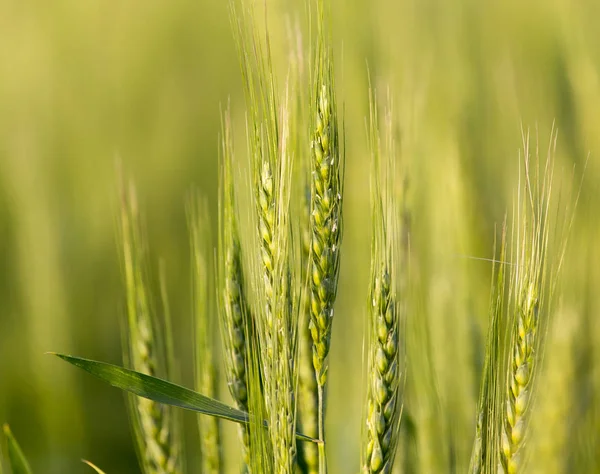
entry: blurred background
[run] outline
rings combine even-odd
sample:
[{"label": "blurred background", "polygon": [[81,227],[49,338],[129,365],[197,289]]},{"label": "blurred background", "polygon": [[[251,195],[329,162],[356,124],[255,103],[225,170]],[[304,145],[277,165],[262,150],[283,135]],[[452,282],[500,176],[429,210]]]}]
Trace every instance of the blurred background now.
[{"label": "blurred background", "polygon": [[[368,94],[367,63],[376,86],[391,89],[399,119],[401,156],[409,177],[408,200],[411,217],[412,282],[417,296],[410,312],[428,342],[410,350],[426,352],[427,368],[417,367],[408,374],[416,389],[437,395],[408,407],[412,419],[424,428],[416,440],[423,472],[464,472],[469,462],[487,319],[492,264],[467,257],[491,258],[498,228],[514,203],[523,130],[539,133],[540,154],[545,156],[553,123],[558,131],[556,166],[557,191],[579,186],[585,162],[589,160],[568,247],[547,352],[554,368],[545,383],[558,387],[542,391],[540,409],[553,423],[553,437],[533,443],[546,458],[556,456],[557,472],[598,472],[600,348],[600,215],[600,1],[578,0],[480,2],[473,0],[332,0],[333,37],[337,58],[339,97],[344,109],[347,157],[344,238],[338,302],[332,340],[329,422],[331,473],[358,472],[362,401],[362,346],[369,271],[369,166],[365,128]],[[136,183],[154,262],[164,258],[184,385],[193,386],[190,306],[190,259],[184,202],[193,185],[206,194],[216,217],[219,109],[230,97],[238,132],[243,137],[244,99],[226,1],[202,0],[99,1],[95,0],[1,0],[0,17],[0,421],[8,421],[37,473],[89,472],[79,459],[90,459],[111,474],[138,472],[123,394],[46,354],[50,350],[116,363],[121,362],[120,327],[125,302],[117,248],[117,159]],[[286,25],[303,16],[304,1],[267,0],[276,56],[282,63],[286,57]],[[195,415],[185,413],[190,472],[194,472]]]}]

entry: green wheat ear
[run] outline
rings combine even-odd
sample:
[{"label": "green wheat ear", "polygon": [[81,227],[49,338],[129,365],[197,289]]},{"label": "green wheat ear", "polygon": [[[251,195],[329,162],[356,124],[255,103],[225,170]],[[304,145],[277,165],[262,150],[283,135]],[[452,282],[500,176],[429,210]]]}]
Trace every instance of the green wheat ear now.
[{"label": "green wheat ear", "polygon": [[506,271],[506,223],[502,231],[502,237],[499,256],[499,266],[495,261],[491,273],[497,277],[492,286],[490,306],[490,324],[487,336],[485,359],[476,417],[476,430],[469,470],[469,474],[479,474],[495,471],[499,453],[497,441],[499,437],[499,428],[503,420],[502,407],[502,399],[504,387],[503,375],[505,371],[502,356],[502,335],[506,329],[504,320]]},{"label": "green wheat ear", "polygon": [[[127,365],[138,372],[163,378],[170,378],[173,373],[173,359],[170,323],[168,308],[164,305],[161,318],[156,315],[151,302],[151,292],[148,280],[146,243],[143,234],[135,191],[132,185],[128,190],[122,189],[120,229],[122,240],[122,259],[127,299],[127,326],[124,356]],[[181,449],[181,429],[179,421],[172,408],[147,399],[135,397],[131,394],[128,398],[131,418],[135,434],[137,454],[143,471],[149,474],[159,473],[176,474],[182,472]]]},{"label": "green wheat ear", "polygon": [[[222,117],[222,135],[219,213],[218,278],[218,299],[226,374],[229,389],[237,408],[245,412],[249,411],[249,395],[248,378],[250,341],[253,323],[249,311],[249,305],[245,295],[245,288],[242,253],[236,208],[234,182],[232,174],[232,165],[234,161],[234,152],[230,111],[228,108]],[[239,428],[242,445],[243,461],[246,469],[250,471],[250,426],[244,425]]]},{"label": "green wheat ear", "polygon": [[[239,16],[234,8],[232,13],[245,88],[249,122],[249,153],[253,179],[254,228],[256,245],[251,247],[251,280],[254,296],[252,312],[256,328],[252,351],[254,360],[260,360],[262,389],[265,411],[267,415],[269,440],[260,439],[261,446],[269,446],[274,473],[292,473],[296,468],[296,438],[295,434],[296,414],[298,286],[300,282],[290,209],[293,167],[293,151],[290,144],[290,130],[289,85],[283,100],[280,104],[271,61],[268,32],[263,35],[257,26],[254,7],[243,3]],[[261,355],[253,354],[256,349]]]},{"label": "green wheat ear", "polygon": [[523,187],[519,194],[516,222],[513,226],[513,270],[511,274],[510,289],[509,319],[510,337],[506,353],[508,363],[503,405],[503,418],[500,436],[500,460],[497,471],[512,474],[522,472],[526,457],[526,439],[535,387],[535,381],[543,350],[544,334],[549,319],[547,287],[548,260],[552,258],[548,253],[550,226],[549,216],[553,173],[553,157],[556,136],[553,130],[547,161],[542,176],[534,175],[539,171],[539,156],[534,157],[538,162],[532,170],[529,152],[529,137],[524,139],[524,158],[525,178]]},{"label": "green wheat ear", "polygon": [[[290,40],[291,58],[289,80],[291,85],[290,110],[290,148],[294,157],[294,193],[292,201],[292,214],[298,216],[298,222],[293,223],[299,237],[300,251],[300,278],[302,290],[298,323],[298,420],[299,430],[316,439],[318,435],[318,402],[316,376],[312,360],[312,340],[309,328],[310,314],[310,294],[308,290],[308,270],[310,259],[310,248],[311,234],[310,230],[311,182],[310,178],[311,156],[308,135],[309,137],[308,97],[310,97],[310,89],[306,72],[307,54],[299,28],[287,28]],[[319,469],[318,458],[318,449],[316,444],[299,442],[298,447],[298,468],[304,474],[317,474]]]},{"label": "green wheat ear", "polygon": [[[339,139],[337,110],[333,66],[333,56],[325,26],[324,5],[319,1],[318,36],[314,53],[313,90],[311,101],[311,142],[312,154],[311,161],[310,264],[309,268],[310,318],[309,326],[312,339],[313,365],[316,374],[319,412],[318,421],[318,433],[321,440],[325,440],[325,391],[332,324],[334,307],[337,291],[342,230],[342,206],[344,161]],[[321,444],[319,453],[320,473],[327,472],[325,447]]]},{"label": "green wheat ear", "polygon": [[368,384],[363,436],[362,472],[366,474],[391,473],[398,446],[400,419],[402,412],[405,362],[404,351],[404,329],[402,309],[399,299],[407,297],[402,294],[401,277],[406,261],[401,252],[400,215],[397,194],[395,190],[396,174],[395,170],[396,152],[393,124],[392,100],[388,99],[384,129],[380,131],[375,93],[370,93],[370,144],[372,159],[372,185],[373,233],[371,251],[371,274],[368,311],[369,317],[367,344],[367,378]]},{"label": "green wheat ear", "polygon": [[[195,362],[196,366],[196,391],[214,399],[218,399],[217,387],[216,354],[215,344],[217,332],[214,322],[215,312],[213,274],[211,237],[210,239],[211,223],[207,201],[193,194],[188,203],[188,214],[191,244],[192,262],[193,314],[196,326]],[[202,472],[208,474],[219,474],[222,470],[219,421],[215,417],[199,415],[198,422],[200,437],[200,449],[202,468]]]}]

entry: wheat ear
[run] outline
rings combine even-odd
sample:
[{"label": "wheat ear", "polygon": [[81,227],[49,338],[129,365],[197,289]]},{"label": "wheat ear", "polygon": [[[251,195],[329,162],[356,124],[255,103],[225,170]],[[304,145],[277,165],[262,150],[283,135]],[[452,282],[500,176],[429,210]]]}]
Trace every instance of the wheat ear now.
[{"label": "wheat ear", "polygon": [[[309,272],[311,317],[309,326],[313,343],[313,364],[316,375],[319,406],[318,426],[319,438],[324,442],[325,400],[325,391],[333,314],[333,308],[337,292],[340,248],[342,229],[342,181],[343,160],[339,141],[337,111],[334,81],[332,51],[327,41],[324,25],[324,6],[319,3],[319,31],[315,54],[314,77],[314,88],[311,111],[313,118],[312,139],[311,190],[311,251]],[[320,444],[319,461],[321,474],[327,470],[324,444]]]},{"label": "wheat ear", "polygon": [[[308,272],[310,264],[311,231],[310,226],[311,196],[311,156],[308,138],[309,128],[305,126],[308,121],[307,109],[308,86],[305,75],[305,52],[301,35],[298,28],[289,27],[289,31],[292,54],[291,59],[290,75],[294,93],[290,102],[290,147],[295,157],[295,178],[294,213],[299,216],[300,263],[300,272],[302,288],[298,326],[299,361],[298,372],[298,422],[300,431],[313,438],[318,437],[318,401],[316,377],[312,359],[312,340],[309,328],[310,314],[310,295],[308,283]],[[298,466],[302,474],[317,474],[319,467],[317,444],[312,443],[298,443]]]},{"label": "wheat ear", "polygon": [[[207,201],[193,194],[188,205],[192,260],[193,315],[196,326],[195,360],[196,370],[196,388],[198,392],[213,398],[218,398],[215,349],[214,298],[212,273],[212,248],[210,234],[210,218]],[[202,468],[202,472],[208,474],[219,474],[222,470],[220,439],[220,428],[218,419],[210,416],[201,415],[197,417],[200,436],[200,449]]]},{"label": "wheat ear", "polygon": [[[289,114],[286,101],[281,110],[281,135],[276,160],[272,161],[277,171],[276,176],[265,181],[266,174],[262,172],[258,187],[259,193],[267,187],[273,178],[275,197],[273,209],[275,213],[273,231],[270,242],[265,239],[264,225],[259,227],[259,233],[263,243],[263,260],[264,291],[262,297],[266,326],[262,326],[259,332],[265,335],[266,349],[263,358],[265,398],[270,415],[272,445],[274,452],[274,465],[277,473],[293,473],[295,468],[296,452],[295,427],[296,423],[296,405],[297,335],[298,305],[297,270],[294,263],[291,228],[289,219],[292,167],[292,159],[289,148]],[[265,222],[267,214],[263,214],[266,210],[263,205],[259,205],[260,223]],[[269,251],[269,258],[264,258]]]},{"label": "wheat ear", "polygon": [[366,474],[384,473],[389,474],[392,470],[398,443],[404,377],[401,308],[399,302],[399,265],[405,263],[400,261],[400,217],[397,199],[394,193],[396,156],[392,122],[391,100],[388,101],[384,131],[380,133],[378,122],[378,110],[374,93],[371,93],[370,118],[371,151],[373,164],[372,203],[374,227],[372,241],[372,262],[369,305],[368,366],[368,386],[366,420],[366,429],[363,434],[363,449],[362,472]]},{"label": "wheat ear", "polygon": [[[234,154],[230,113],[228,108],[224,115],[222,125],[221,172],[219,211],[218,282],[218,296],[222,338],[228,387],[238,409],[249,412],[247,372],[249,368],[248,349],[252,322],[249,318],[248,304],[245,297],[242,253],[236,213],[234,183],[232,173]],[[243,461],[246,469],[250,470],[250,439],[249,426],[244,425],[239,428],[242,444]]]},{"label": "wheat ear", "polygon": [[[518,199],[519,205],[514,243],[516,247],[513,272],[511,276],[512,305],[511,307],[512,335],[508,349],[508,365],[507,384],[504,402],[504,421],[501,433],[501,442],[499,471],[514,474],[519,472],[524,461],[524,441],[529,419],[528,412],[530,408],[533,392],[533,383],[540,358],[543,330],[548,319],[544,307],[545,298],[546,266],[549,230],[548,215],[551,193],[552,171],[552,160],[550,151],[541,183],[530,167],[528,136],[524,144],[525,183],[522,196]],[[555,134],[550,147],[555,146]]]},{"label": "wheat ear", "polygon": [[[299,371],[299,423],[303,433],[314,438],[318,437],[318,390],[315,370],[312,358],[312,339],[309,327],[311,312],[311,302],[309,289],[307,284],[302,294],[301,307],[301,313],[299,319],[299,356],[300,360]],[[310,223],[310,187],[307,183],[301,197],[301,237],[302,279],[303,285],[308,282],[308,268],[310,260],[310,244],[311,240]],[[319,457],[317,445],[313,443],[302,443],[299,454],[299,465],[303,474],[319,474]]]},{"label": "wheat ear", "polygon": [[[127,299],[128,329],[126,341],[128,349],[125,354],[128,364],[135,370],[149,375],[168,378],[172,369],[172,354],[169,354],[171,346],[168,316],[168,312],[165,308],[162,327],[151,312],[150,293],[146,273],[146,252],[135,193],[132,186],[127,194],[122,190],[121,223],[121,231],[123,247],[123,262]],[[131,396],[129,399],[133,425],[136,436],[138,457],[143,471],[148,474],[171,474],[180,473],[182,469],[180,457],[180,426],[171,408],[148,399]]]},{"label": "wheat ear", "polygon": [[485,359],[476,416],[476,429],[469,469],[469,474],[478,474],[495,471],[498,457],[498,428],[502,423],[503,418],[502,409],[502,402],[504,387],[504,363],[502,357],[501,344],[503,329],[503,315],[505,303],[506,261],[506,221],[502,228],[502,237],[499,250],[499,260],[500,264],[497,268],[494,261],[491,274],[497,278],[492,278],[490,309],[490,322],[487,335]]},{"label": "wheat ear", "polygon": [[[297,332],[299,304],[299,277],[297,252],[290,216],[290,208],[294,154],[290,144],[290,85],[286,84],[284,100],[280,103],[272,67],[268,33],[261,35],[254,19],[254,8],[243,3],[241,16],[232,11],[245,88],[249,120],[249,147],[253,177],[256,235],[258,256],[250,259],[254,264],[252,275],[256,299],[252,312],[255,320],[257,344],[253,344],[260,352],[264,404],[269,426],[269,442],[272,455],[274,472],[290,474],[296,469],[296,438]],[[266,445],[261,438],[260,445]]]}]

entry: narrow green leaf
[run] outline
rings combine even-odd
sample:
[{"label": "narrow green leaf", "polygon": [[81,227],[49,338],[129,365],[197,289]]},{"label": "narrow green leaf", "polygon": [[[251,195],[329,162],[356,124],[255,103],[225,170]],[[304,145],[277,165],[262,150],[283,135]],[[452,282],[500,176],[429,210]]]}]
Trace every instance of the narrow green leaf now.
[{"label": "narrow green leaf", "polygon": [[62,354],[54,354],[62,359],[74,365],[107,382],[111,385],[139,396],[153,400],[157,402],[182,408],[240,423],[248,423],[248,414],[191,390],[164,380],[111,364]]},{"label": "narrow green leaf", "polygon": [[5,424],[3,428],[7,440],[9,463],[10,464],[13,474],[31,474],[32,472],[30,467],[20,447],[7,424]]},{"label": "narrow green leaf", "polygon": [[[231,421],[245,424],[249,424],[249,414],[231,407],[218,401],[189,389],[164,380],[111,364],[57,353],[50,353],[88,372],[113,386],[145,398],[161,403],[174,406]],[[319,443],[319,440],[297,433],[297,438],[304,441]]]},{"label": "narrow green leaf", "polygon": [[82,462],[86,464],[96,471],[99,474],[107,474],[95,465],[89,461],[85,460],[82,460]]}]

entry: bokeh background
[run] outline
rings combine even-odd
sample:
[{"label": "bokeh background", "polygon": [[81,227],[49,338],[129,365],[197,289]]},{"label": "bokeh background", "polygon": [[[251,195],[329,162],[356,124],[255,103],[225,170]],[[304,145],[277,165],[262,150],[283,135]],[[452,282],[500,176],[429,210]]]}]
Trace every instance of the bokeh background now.
[{"label": "bokeh background", "polygon": [[[480,2],[473,0],[331,0],[340,100],[344,108],[347,156],[344,241],[338,303],[332,343],[329,426],[332,473],[357,472],[362,400],[362,348],[369,266],[369,166],[364,124],[367,111],[368,65],[375,85],[392,90],[399,120],[402,161],[409,177],[408,200],[411,217],[412,282],[418,297],[410,312],[428,341],[425,363],[408,374],[416,387],[437,396],[408,408],[425,433],[416,442],[428,472],[464,472],[469,459],[487,318],[492,265],[468,257],[491,258],[498,227],[513,206],[523,129],[539,135],[541,154],[545,156],[553,122],[558,130],[556,165],[557,192],[571,182],[576,191],[588,161],[565,263],[549,351],[557,368],[547,382],[559,388],[543,391],[556,436],[535,448],[560,459],[556,472],[597,472],[600,423],[598,416],[600,273],[600,1],[578,0]],[[184,383],[192,386],[190,263],[184,202],[194,185],[206,195],[216,216],[219,110],[230,98],[239,133],[243,134],[244,99],[226,1],[204,0],[99,1],[95,0],[1,0],[0,15],[0,421],[8,421],[38,473],[87,472],[80,458],[91,459],[110,474],[138,472],[123,394],[44,353],[58,351],[117,363],[121,361],[120,326],[124,303],[117,243],[117,160],[136,182],[154,262],[164,258]],[[276,56],[281,65],[286,57],[286,26],[303,17],[304,2],[267,0]],[[194,472],[195,419],[185,414],[190,469]]]}]

